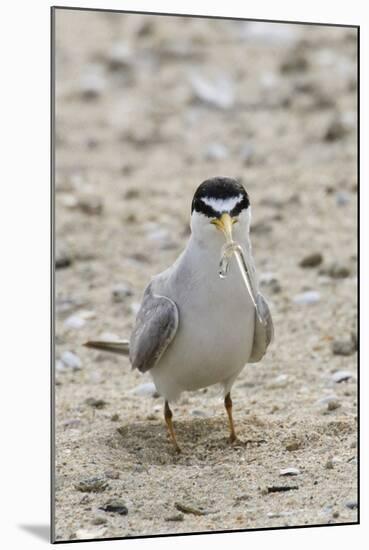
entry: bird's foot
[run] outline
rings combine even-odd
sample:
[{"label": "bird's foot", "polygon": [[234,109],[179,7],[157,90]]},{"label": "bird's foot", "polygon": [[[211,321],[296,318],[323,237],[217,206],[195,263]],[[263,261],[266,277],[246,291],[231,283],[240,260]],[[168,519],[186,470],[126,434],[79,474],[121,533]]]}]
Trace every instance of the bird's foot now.
[{"label": "bird's foot", "polygon": [[180,454],[182,451],[181,447],[178,444],[175,438],[174,440],[169,432],[168,434],[168,439],[170,440],[170,444],[172,448],[173,448],[176,454]]},{"label": "bird's foot", "polygon": [[238,443],[242,443],[241,442],[238,437],[237,437],[235,433],[231,433],[229,439],[229,443],[233,445]]}]

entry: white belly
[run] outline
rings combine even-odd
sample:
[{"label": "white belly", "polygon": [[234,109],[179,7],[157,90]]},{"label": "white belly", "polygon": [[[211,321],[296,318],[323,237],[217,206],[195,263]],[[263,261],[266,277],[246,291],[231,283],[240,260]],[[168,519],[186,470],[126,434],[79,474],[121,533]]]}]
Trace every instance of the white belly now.
[{"label": "white belly", "polygon": [[217,257],[205,272],[199,269],[186,275],[179,272],[177,276],[166,282],[166,288],[162,288],[162,293],[175,301],[179,310],[179,327],[176,335],[159,362],[150,372],[160,394],[170,401],[176,399],[182,391],[194,390],[219,383],[227,387],[232,383],[247,362],[251,354],[254,332],[254,309],[250,298],[243,284],[235,262],[231,262],[229,273],[227,279],[220,279],[217,270]]}]

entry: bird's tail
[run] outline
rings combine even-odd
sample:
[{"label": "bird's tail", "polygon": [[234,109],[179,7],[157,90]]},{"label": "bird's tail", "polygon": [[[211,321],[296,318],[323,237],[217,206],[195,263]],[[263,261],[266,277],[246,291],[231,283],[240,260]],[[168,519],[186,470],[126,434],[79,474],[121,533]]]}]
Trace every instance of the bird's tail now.
[{"label": "bird's tail", "polygon": [[98,350],[110,352],[122,355],[129,355],[129,340],[118,340],[114,341],[104,340],[91,340],[93,341],[88,341],[83,345],[87,347]]}]

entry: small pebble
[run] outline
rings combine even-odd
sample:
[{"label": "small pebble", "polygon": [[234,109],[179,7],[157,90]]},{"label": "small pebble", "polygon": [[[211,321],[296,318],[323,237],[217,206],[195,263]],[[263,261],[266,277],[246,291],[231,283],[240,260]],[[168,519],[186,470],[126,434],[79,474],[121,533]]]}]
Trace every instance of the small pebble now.
[{"label": "small pebble", "polygon": [[90,495],[86,494],[84,494],[79,503],[80,504],[88,504],[92,502],[92,497]]},{"label": "small pebble", "polygon": [[317,109],[329,109],[334,108],[336,104],[335,99],[335,98],[329,95],[325,92],[321,90],[315,90],[313,96],[314,94],[314,107]]},{"label": "small pebble", "polygon": [[331,395],[326,396],[319,400],[317,402],[318,405],[327,405],[328,407],[329,402],[338,400],[337,399],[337,397],[335,394],[331,394]]},{"label": "small pebble", "polygon": [[323,507],[323,513],[328,514],[330,515],[332,512],[332,506],[330,505]]},{"label": "small pebble", "polygon": [[82,76],[80,83],[80,93],[83,99],[88,100],[95,100],[99,98],[105,90],[106,86],[106,81],[104,77],[98,72],[91,71]]},{"label": "small pebble", "polygon": [[264,235],[272,232],[272,226],[264,221],[260,221],[251,225],[251,233],[253,233],[259,235]]},{"label": "small pebble", "polygon": [[299,440],[295,439],[292,439],[288,441],[287,442],[285,445],[286,450],[290,451],[294,451],[300,449],[301,445],[301,443]]},{"label": "small pebble", "polygon": [[243,501],[247,501],[251,499],[251,496],[249,494],[245,493],[246,494],[242,494],[235,497],[235,504],[238,504]]},{"label": "small pebble", "polygon": [[351,272],[350,268],[344,265],[337,262],[333,262],[330,266],[326,268],[322,268],[319,272],[320,274],[329,276],[330,277],[334,279],[346,278],[350,276]]},{"label": "small pebble", "polygon": [[304,268],[309,267],[315,267],[321,264],[323,260],[321,253],[317,252],[305,256],[301,261],[300,260],[299,266]]},{"label": "small pebble", "polygon": [[57,360],[55,363],[55,370],[61,372],[66,370],[66,366],[64,364],[61,360]]},{"label": "small pebble", "polygon": [[307,59],[303,53],[293,49],[290,54],[281,65],[280,69],[282,73],[290,73],[303,72],[307,70],[309,66]]},{"label": "small pebble", "polygon": [[193,48],[190,41],[177,39],[177,41],[169,41],[164,47],[161,52],[164,57],[171,58],[178,58],[184,60],[190,60],[195,57],[201,57],[201,54]]},{"label": "small pebble", "polygon": [[70,351],[65,351],[61,356],[61,360],[63,364],[67,367],[72,369],[73,370],[80,370],[82,365],[81,362],[80,358],[74,353]]},{"label": "small pebble", "polygon": [[84,320],[96,319],[96,312],[91,310],[81,310],[79,311],[78,312],[78,316]]},{"label": "small pebble", "polygon": [[72,257],[68,251],[61,249],[57,249],[55,252],[55,269],[60,269],[69,267],[72,263]]},{"label": "small pebble", "polygon": [[352,373],[348,371],[335,371],[337,372],[333,373],[332,378],[333,382],[338,383],[340,383],[344,381],[347,381],[353,377]]},{"label": "small pebble", "polygon": [[266,272],[261,274],[259,278],[259,282],[260,286],[265,287],[272,293],[275,294],[281,292],[281,286],[278,280],[274,274],[269,272]]},{"label": "small pebble", "polygon": [[260,203],[261,205],[276,209],[278,210],[283,208],[285,201],[279,198],[270,196],[271,197],[266,197],[261,200]]},{"label": "small pebble", "polygon": [[114,302],[119,303],[125,301],[126,298],[132,296],[133,292],[131,288],[124,284],[121,284],[114,286],[112,290],[112,298]]},{"label": "small pebble", "polygon": [[340,206],[344,206],[348,204],[350,202],[351,198],[350,194],[348,192],[344,191],[338,191],[335,196],[337,205]]},{"label": "small pebble", "polygon": [[128,44],[121,42],[114,44],[108,52],[107,57],[107,63],[109,70],[114,71],[119,71],[124,70],[131,69],[132,65],[132,51]]},{"label": "small pebble", "polygon": [[194,410],[191,410],[191,415],[197,417],[207,417],[208,415],[207,413],[201,410],[196,409],[192,409]]},{"label": "small pebble", "polygon": [[328,142],[332,142],[340,140],[345,137],[348,131],[347,126],[343,122],[341,118],[335,117],[329,124],[325,132],[324,137],[324,141]]},{"label": "small pebble", "polygon": [[141,19],[137,19],[136,22],[135,31],[137,36],[141,37],[153,35],[155,32],[155,24],[153,20],[154,19],[148,19],[145,18]]},{"label": "small pebble", "polygon": [[255,154],[253,146],[249,144],[245,144],[241,147],[240,154],[240,158],[243,163],[247,165],[252,163],[255,159]]},{"label": "small pebble", "polygon": [[92,520],[91,523],[94,525],[102,525],[107,523],[107,518],[100,514],[96,514]]},{"label": "small pebble", "polygon": [[108,403],[102,399],[95,399],[94,397],[90,397],[85,400],[85,403],[93,408],[98,409],[103,409]]},{"label": "small pebble", "polygon": [[330,459],[326,462],[325,467],[327,469],[332,469],[334,468],[334,464],[332,460]]},{"label": "small pebble", "polygon": [[354,510],[352,509],[356,509],[358,508],[358,504],[356,500],[354,500],[346,502],[345,506],[348,508]]},{"label": "small pebble", "polygon": [[91,493],[91,492],[95,493],[99,493],[105,491],[109,486],[107,481],[105,477],[93,477],[87,478],[82,480],[74,486],[76,489],[82,492]]},{"label": "small pebble", "polygon": [[358,348],[358,343],[357,336],[357,332],[353,332],[355,331],[351,332],[351,340],[356,351]]},{"label": "small pebble", "polygon": [[268,91],[269,90],[275,90],[280,84],[280,80],[278,76],[278,75],[273,72],[269,71],[265,71],[261,74],[260,79],[260,83],[263,89]]},{"label": "small pebble", "polygon": [[111,512],[116,513],[120,515],[127,515],[128,513],[128,509],[124,502],[120,500],[112,499],[107,502],[104,506],[99,509],[103,510],[105,512]]},{"label": "small pebble", "polygon": [[332,411],[337,409],[341,407],[341,405],[338,400],[331,400],[330,402],[329,400],[327,407],[328,411]]},{"label": "small pebble", "polygon": [[270,389],[274,389],[283,388],[287,386],[288,382],[288,375],[286,374],[281,374],[279,375],[266,386]]},{"label": "small pebble", "polygon": [[228,148],[224,145],[220,143],[210,143],[206,149],[205,154],[205,158],[208,160],[222,160],[226,159],[229,155],[229,153]]},{"label": "small pebble", "polygon": [[307,291],[299,294],[294,297],[294,302],[299,305],[311,305],[319,302],[320,300],[320,293],[317,291],[315,291],[311,290],[313,291]]},{"label": "small pebble", "polygon": [[59,200],[60,200],[63,205],[67,208],[72,209],[76,208],[78,204],[78,199],[71,193],[63,193]]},{"label": "small pebble", "polygon": [[165,521],[167,521],[180,522],[184,520],[184,516],[182,513],[178,513],[170,516],[165,517]]},{"label": "small pebble", "polygon": [[148,232],[147,235],[148,238],[153,241],[164,241],[169,237],[169,233],[165,228],[161,228],[159,227],[155,229]]},{"label": "small pebble", "polygon": [[215,80],[209,80],[197,73],[190,78],[190,82],[195,99],[199,100],[206,105],[222,109],[228,109],[232,107],[235,100],[232,82],[225,76],[220,77]]},{"label": "small pebble", "polygon": [[141,384],[137,386],[131,390],[131,393],[135,395],[147,397],[145,396],[158,397],[159,397],[159,393],[157,391],[155,384],[151,382]]},{"label": "small pebble", "polygon": [[94,529],[90,529],[82,528],[77,530],[74,537],[72,538],[75,538],[79,540],[90,539],[99,539],[103,538],[103,537],[107,531],[107,527],[100,527],[102,528]]},{"label": "small pebble", "polygon": [[72,428],[80,425],[81,423],[82,422],[78,419],[72,419],[74,418],[67,420],[63,422],[63,426],[67,428],[72,427]]},{"label": "small pebble", "polygon": [[289,468],[281,469],[279,473],[279,475],[284,476],[293,476],[298,475],[300,474],[300,470],[298,468],[290,467]]},{"label": "small pebble", "polygon": [[202,506],[194,505],[190,503],[184,503],[176,502],[175,505],[176,509],[186,514],[191,514],[197,516],[207,515],[205,514],[209,513],[203,509]]},{"label": "small pebble", "polygon": [[289,516],[293,514],[293,512],[268,512],[267,515],[268,518],[278,518],[285,517]]},{"label": "small pebble", "polygon": [[57,313],[67,313],[71,311],[76,309],[82,305],[82,301],[79,299],[74,298],[70,297],[57,297],[55,301],[55,308]]},{"label": "small pebble", "polygon": [[352,355],[356,350],[356,345],[352,338],[349,340],[334,340],[332,343],[332,351],[334,355],[347,356]]},{"label": "small pebble", "polygon": [[[292,490],[298,490],[299,487],[297,486],[288,486],[284,485],[282,486],[268,486],[266,489],[266,494],[281,492],[286,492]],[[263,490],[262,492],[264,494],[265,494]]]},{"label": "small pebble", "polygon": [[105,473],[106,477],[110,479],[114,479],[115,480],[120,478],[120,473],[119,471],[111,470],[106,470]]},{"label": "small pebble", "polygon": [[78,208],[84,213],[91,215],[100,215],[103,210],[103,204],[101,198],[97,196],[86,196],[79,199],[78,204]]},{"label": "small pebble", "polygon": [[264,48],[266,45],[270,48],[274,48],[277,46],[294,46],[298,39],[300,30],[296,26],[274,23],[272,27],[269,22],[249,21],[245,21],[241,26],[237,25],[237,33],[241,39],[251,41],[252,44],[261,44]]},{"label": "small pebble", "polygon": [[130,200],[138,198],[140,196],[140,192],[139,189],[134,188],[130,188],[125,192],[124,197],[125,199]]},{"label": "small pebble", "polygon": [[84,319],[77,315],[70,315],[64,322],[64,326],[68,328],[74,329],[78,329],[84,326],[86,322],[85,319]]}]

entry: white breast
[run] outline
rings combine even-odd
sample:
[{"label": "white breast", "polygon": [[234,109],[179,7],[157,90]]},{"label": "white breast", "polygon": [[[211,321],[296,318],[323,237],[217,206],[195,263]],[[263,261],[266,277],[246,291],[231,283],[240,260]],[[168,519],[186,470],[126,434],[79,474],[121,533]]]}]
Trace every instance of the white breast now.
[{"label": "white breast", "polygon": [[229,273],[226,279],[219,279],[218,268],[219,255],[198,250],[195,243],[191,243],[174,267],[155,280],[156,291],[174,300],[179,310],[179,326],[177,334],[157,365],[151,372],[154,381],[160,394],[169,400],[175,400],[183,390],[194,390],[218,383],[226,387],[230,385],[245,365],[251,353],[254,333],[254,309],[250,298],[244,286],[235,261],[231,260]]}]

